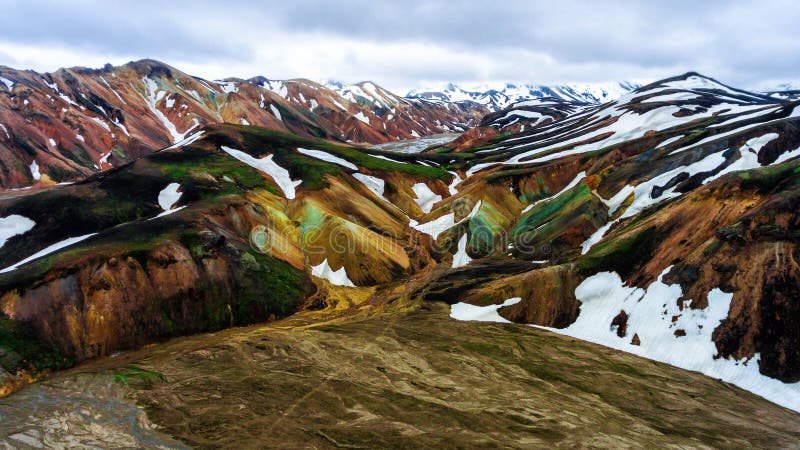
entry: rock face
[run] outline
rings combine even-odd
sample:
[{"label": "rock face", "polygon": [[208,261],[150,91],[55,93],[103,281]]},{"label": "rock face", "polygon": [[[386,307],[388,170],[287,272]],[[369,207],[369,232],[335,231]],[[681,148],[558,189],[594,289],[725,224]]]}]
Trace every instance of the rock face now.
[{"label": "rock face", "polygon": [[[74,265],[65,271],[51,272],[40,282],[29,287],[8,292],[0,299],[0,307],[4,314],[20,322],[29,323],[44,342],[59,352],[79,360],[107,355],[115,351],[129,349],[170,336],[216,330],[229,326],[242,325],[288,315],[297,310],[304,297],[313,291],[313,285],[305,273],[288,265],[270,261],[246,248],[223,239],[219,244],[202,244],[202,254],[193,256],[191,251],[181,243],[166,241],[139,257],[100,255]],[[274,282],[280,279],[289,289],[278,289]]]},{"label": "rock face", "polygon": [[402,98],[368,82],[344,88],[339,92],[304,79],[277,81],[259,77],[248,80],[234,79],[208,81],[193,77],[158,61],[143,60],[116,67],[107,66],[101,69],[71,68],[43,74],[0,67],[0,75],[12,84],[0,88],[0,188],[18,187],[71,180],[120,165],[190,137],[204,126],[223,122],[257,126],[289,132],[304,136],[375,144],[464,129],[476,125],[488,109],[475,103],[442,104]]},{"label": "rock face", "polygon": [[[521,297],[522,301],[514,305],[499,309],[500,315],[514,322],[533,324],[556,328],[563,328],[572,323],[578,315],[581,303],[575,299],[574,292],[581,278],[568,266],[553,266],[514,277],[511,284],[514,288],[514,293],[509,297]],[[495,284],[507,284],[506,280],[493,282]]]}]

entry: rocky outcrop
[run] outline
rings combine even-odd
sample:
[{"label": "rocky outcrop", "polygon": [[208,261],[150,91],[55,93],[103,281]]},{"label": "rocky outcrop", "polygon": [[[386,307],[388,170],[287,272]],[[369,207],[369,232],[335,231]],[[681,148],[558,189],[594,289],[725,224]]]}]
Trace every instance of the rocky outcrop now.
[{"label": "rocky outcrop", "polygon": [[557,328],[563,328],[572,323],[578,315],[580,304],[575,298],[575,288],[583,279],[570,265],[559,265],[510,276],[500,280],[496,280],[467,293],[463,298],[469,303],[493,303],[514,297],[520,297],[521,301],[513,305],[500,308],[499,315],[513,322],[531,324]]},{"label": "rocky outcrop", "polygon": [[135,254],[98,254],[91,258],[73,263],[68,267],[50,272],[33,285],[5,292],[0,299],[0,307],[5,315],[14,320],[31,324],[38,338],[61,353],[80,360],[109,354],[115,351],[129,349],[166,337],[212,330],[282,317],[294,312],[313,288],[308,275],[282,262],[257,254],[240,242],[231,241],[210,231],[206,231],[185,239],[202,241],[195,244],[194,253],[181,242],[165,241],[146,251]]}]

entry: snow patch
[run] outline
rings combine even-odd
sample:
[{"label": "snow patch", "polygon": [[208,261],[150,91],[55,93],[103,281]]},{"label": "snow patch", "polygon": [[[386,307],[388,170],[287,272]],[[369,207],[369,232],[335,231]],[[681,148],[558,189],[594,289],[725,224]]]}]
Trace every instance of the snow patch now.
[{"label": "snow patch", "polygon": [[454,254],[452,264],[452,268],[456,268],[463,267],[469,264],[473,260],[467,255],[466,249],[468,238],[466,233],[459,239],[458,246],[458,251]]},{"label": "snow patch", "polygon": [[15,82],[9,79],[2,77],[0,77],[0,82],[2,82],[6,86],[9,91],[12,91],[12,88],[15,83]]},{"label": "snow patch", "polygon": [[[584,280],[575,290],[575,296],[581,303],[579,315],[574,323],[562,329],[531,325],[533,327],[595,343],[681,368],[698,372],[731,383],[784,407],[800,412],[800,383],[785,383],[760,374],[758,363],[760,354],[746,361],[719,357],[712,335],[722,320],[727,318],[733,294],[724,292],[716,287],[707,294],[708,306],[703,309],[691,309],[692,300],[685,300],[679,305],[677,301],[683,294],[679,285],[666,285],[662,278],[671,270],[669,266],[647,289],[626,286],[616,272],[601,272]],[[520,297],[513,297],[502,304],[481,307],[460,303],[451,306],[451,317],[463,321],[479,321],[509,323],[496,312],[500,307],[518,303]],[[628,315],[626,334],[620,338],[611,323],[621,310]],[[639,335],[639,346],[631,343],[633,335]],[[683,331],[678,336],[674,333],[678,330]]]},{"label": "snow patch", "polygon": [[442,200],[442,196],[433,192],[425,183],[417,183],[412,186],[412,189],[416,196],[415,201],[423,212],[427,214],[432,210],[434,204]]},{"label": "snow patch", "polygon": [[77,243],[97,234],[98,233],[92,233],[86,235],[70,238],[64,240],[49,246],[42,250],[12,265],[0,270],[0,273],[10,272],[27,263]]},{"label": "snow patch", "polygon": [[680,135],[667,139],[656,146],[656,148],[659,148],[664,147],[670,144],[679,140],[684,137],[684,135]]},{"label": "snow patch", "polygon": [[759,153],[763,146],[780,136],[776,133],[769,133],[762,136],[750,139],[739,149],[739,157],[738,159],[715,175],[710,177],[704,181],[704,184],[721,177],[731,172],[757,168],[762,166],[758,160]]},{"label": "snow patch", "polygon": [[260,159],[255,158],[245,152],[228,147],[222,145],[221,149],[238,160],[270,176],[281,189],[284,193],[285,198],[290,199],[294,199],[295,195],[295,188],[301,184],[303,180],[291,180],[288,170],[283,168],[273,161],[273,155],[272,154]]},{"label": "snow patch", "polygon": [[800,147],[797,148],[797,149],[787,152],[784,153],[779,156],[773,164],[779,164],[794,158],[800,156]]},{"label": "snow patch", "polygon": [[682,173],[692,176],[699,173],[712,171],[724,163],[725,159],[722,152],[711,154],[696,162],[670,170],[639,184],[632,188],[627,185],[608,202],[613,208],[609,207],[609,216],[613,213],[632,192],[635,197],[631,204],[620,217],[608,223],[599,229],[582,244],[582,254],[588,253],[592,246],[601,240],[606,232],[617,222],[626,218],[631,217],[651,206],[672,198],[679,197],[682,193],[674,191],[678,186],[673,186],[663,192],[657,197],[652,196],[653,187],[666,185],[672,179]]},{"label": "snow patch", "polygon": [[366,116],[362,113],[364,112],[359,112],[352,117],[354,117],[360,121],[366,124],[366,125],[370,125],[369,117],[368,119]]},{"label": "snow patch", "polygon": [[34,160],[29,166],[30,171],[33,179],[37,181],[41,179],[41,175],[40,172],[39,167],[36,161]]},{"label": "snow patch", "polygon": [[181,186],[179,183],[170,183],[164,189],[159,192],[158,197],[158,203],[161,208],[165,211],[171,210],[178,201],[182,194],[179,190]]},{"label": "snow patch", "polygon": [[270,108],[272,112],[278,120],[282,121],[283,120],[280,112],[276,106],[271,104],[270,103]]},{"label": "snow patch", "polygon": [[515,305],[521,301],[521,297],[514,297],[504,301],[501,305],[477,306],[461,302],[451,305],[450,317],[457,320],[464,321],[494,322],[501,323],[512,323],[499,315],[497,311],[502,307]]},{"label": "snow patch", "polygon": [[373,192],[378,196],[386,200],[384,196],[385,186],[385,181],[379,178],[372,176],[359,173],[353,173],[352,176],[364,184],[367,188]]},{"label": "snow patch", "polygon": [[165,149],[165,150],[177,148],[187,146],[193,143],[199,139],[205,132],[201,130],[180,141]]},{"label": "snow patch", "polygon": [[110,150],[102,155],[101,156],[98,162],[99,162],[102,168],[102,164],[107,164],[105,165],[113,166],[112,164],[108,162],[108,158],[111,156],[113,149],[110,149]]},{"label": "snow patch", "polygon": [[[708,306],[704,309],[694,309],[690,307],[692,300],[684,300],[680,306],[677,301],[683,295],[679,284],[667,285],[661,280],[670,271],[671,265],[646,289],[626,286],[616,272],[602,272],[586,279],[576,288],[575,295],[581,303],[579,316],[573,324],[563,329],[548,329],[555,332],[596,343],[689,370],[697,371],[709,376],[729,382],[785,407],[800,411],[800,383],[786,383],[761,375],[758,370],[758,355],[750,360],[738,360],[718,357],[716,345],[712,339],[713,332],[728,315],[733,294],[724,292],[717,288],[713,289],[707,294]],[[628,314],[626,335],[621,339],[609,324],[622,309]],[[630,344],[633,335],[639,335],[640,345]],[[682,330],[686,335],[676,337],[675,330]]]},{"label": "snow patch", "polygon": [[430,235],[435,240],[442,233],[457,225],[458,225],[474,217],[479,212],[482,202],[483,201],[479,200],[468,215],[457,222],[455,220],[455,213],[452,212],[444,215],[432,221],[421,224],[412,219],[409,224],[409,226],[423,233]]},{"label": "snow patch", "polygon": [[178,142],[184,139],[187,134],[199,124],[196,120],[195,125],[191,127],[183,133],[180,133],[175,126],[157,107],[157,103],[165,97],[166,91],[159,90],[158,85],[155,81],[147,77],[142,78],[145,90],[145,93],[142,97],[150,110],[163,125],[172,138],[172,143]]},{"label": "snow patch", "polygon": [[[98,77],[112,92],[123,104],[127,104],[124,100],[118,93],[116,90],[114,90],[103,76]],[[112,73],[112,75],[116,76]]]},{"label": "snow patch", "polygon": [[382,155],[377,155],[369,154],[368,156],[381,159],[400,164],[408,164],[408,162],[400,161],[392,159]]},{"label": "snow patch", "polygon": [[101,119],[97,118],[91,118],[91,120],[95,122],[105,129],[106,131],[110,133],[111,131],[110,127],[109,126],[106,122]]},{"label": "snow patch", "polygon": [[335,156],[323,151],[306,149],[302,148],[298,148],[297,151],[302,154],[309,156],[328,162],[334,163],[353,170],[358,170],[358,167],[346,160],[342,158]]},{"label": "snow patch", "polygon": [[459,191],[455,188],[463,181],[457,172],[450,171],[452,172],[448,172],[453,175],[453,179],[448,187],[449,193],[452,195],[456,195]]},{"label": "snow patch", "polygon": [[344,266],[335,271],[329,266],[327,258],[317,266],[312,266],[312,275],[316,277],[328,280],[333,285],[341,286],[356,287],[348,277]]},{"label": "snow patch", "polygon": [[238,87],[235,82],[231,81],[221,81],[223,82],[218,81],[217,84],[221,87],[223,92],[228,94],[233,93],[238,93],[239,91]]},{"label": "snow patch", "polygon": [[0,219],[0,248],[4,246],[8,239],[14,236],[23,234],[32,229],[36,224],[33,220],[17,214],[13,214]]}]

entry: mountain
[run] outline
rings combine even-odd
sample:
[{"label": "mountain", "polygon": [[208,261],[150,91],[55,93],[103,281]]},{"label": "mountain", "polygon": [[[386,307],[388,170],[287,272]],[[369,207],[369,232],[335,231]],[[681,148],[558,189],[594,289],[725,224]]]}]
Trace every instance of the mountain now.
[{"label": "mountain", "polygon": [[536,85],[526,84],[520,85],[508,83],[494,88],[487,87],[474,89],[466,89],[451,83],[440,89],[423,89],[410,91],[405,97],[442,102],[458,102],[467,101],[474,102],[484,105],[492,111],[496,111],[506,108],[513,103],[545,98],[552,98],[563,101],[593,104],[604,103],[615,99],[639,87],[639,85],[631,82],[620,82],[616,83],[596,83],[553,85]]},{"label": "mountain", "polygon": [[[506,319],[559,329],[564,333],[726,379],[796,409],[800,393],[800,344],[793,329],[796,304],[790,301],[800,280],[800,271],[782,265],[795,260],[793,224],[800,220],[792,205],[797,194],[797,167],[800,154],[800,103],[783,101],[730,87],[694,73],[650,84],[602,106],[583,110],[516,135],[500,135],[470,149],[458,149],[475,155],[465,173],[469,191],[483,192],[493,185],[507,186],[489,198],[482,196],[482,210],[493,211],[479,224],[470,223],[468,245],[474,257],[505,251],[514,259],[545,260],[547,267],[497,280],[464,268],[465,277],[449,274],[434,291],[444,294],[458,290],[461,299],[501,302],[513,296],[522,300],[499,311]],[[428,218],[434,220],[448,210],[446,200]],[[706,351],[687,349],[702,342]]]},{"label": "mountain", "polygon": [[372,83],[361,83],[340,94],[317,83],[303,79],[278,81],[259,77],[247,80],[233,78],[210,81],[191,76],[158,61],[142,60],[117,67],[107,66],[101,69],[70,68],[44,74],[0,67],[0,187],[15,188],[68,181],[120,165],[188,138],[208,124],[223,123],[250,124],[311,137],[376,144],[465,129],[478,123],[487,110],[477,104],[443,104],[399,97]]},{"label": "mountain", "polygon": [[[191,446],[253,446],[256,439],[342,447],[394,442],[406,447],[575,445],[591,438],[598,445],[657,443],[690,446],[790,446],[797,442],[797,413],[800,409],[800,303],[800,233],[800,103],[737,89],[695,72],[645,85],[599,106],[548,98],[492,114],[463,138],[416,154],[389,152],[251,125],[220,123],[199,125],[193,138],[69,185],[3,193],[0,206],[0,380],[4,395],[53,371],[81,363],[78,369],[9,396],[0,430],[35,426],[55,442],[71,437],[37,412],[67,397],[90,410],[96,427],[107,425],[142,440],[141,428],[160,431]],[[392,95],[364,83],[338,89],[358,101],[391,108]],[[114,408],[137,412],[143,406],[148,420],[119,420]],[[246,91],[253,84],[236,82],[222,89]],[[85,419],[64,414],[62,420],[79,426]],[[91,401],[84,401],[73,392],[91,392]],[[104,388],[117,379],[122,390]]]},{"label": "mountain", "polygon": [[800,84],[796,83],[782,83],[769,90],[764,92],[764,94],[772,97],[781,99],[786,100],[795,100],[800,99]]}]

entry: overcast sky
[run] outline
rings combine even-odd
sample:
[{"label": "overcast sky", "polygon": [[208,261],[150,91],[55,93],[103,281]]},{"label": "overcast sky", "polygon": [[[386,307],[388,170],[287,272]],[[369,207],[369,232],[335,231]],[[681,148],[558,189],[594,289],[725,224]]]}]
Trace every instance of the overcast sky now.
[{"label": "overcast sky", "polygon": [[636,1],[539,1],[535,0],[451,1],[416,0],[256,1],[224,0],[213,1],[140,0],[127,2],[78,0],[68,1],[0,0],[0,65],[44,71],[75,65],[94,67],[145,58],[156,58],[191,74],[211,78],[264,76],[275,79],[303,77],[319,81],[334,79],[353,82],[369,79],[404,94],[410,88],[432,86],[449,81],[469,85],[503,82],[556,83],[560,82],[647,81],[695,70],[741,88],[767,88],[780,83],[800,81],[800,3],[796,0],[725,1],[706,0]]}]

